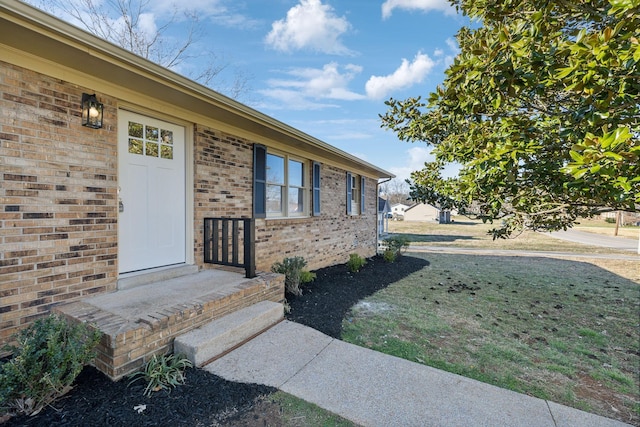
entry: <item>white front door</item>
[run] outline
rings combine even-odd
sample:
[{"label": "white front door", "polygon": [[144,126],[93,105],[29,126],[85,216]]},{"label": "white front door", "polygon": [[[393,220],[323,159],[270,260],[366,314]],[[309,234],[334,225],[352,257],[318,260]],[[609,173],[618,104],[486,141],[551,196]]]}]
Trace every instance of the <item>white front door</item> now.
[{"label": "white front door", "polygon": [[119,161],[118,184],[119,188],[118,255],[119,272],[124,273],[185,262],[185,231],[186,227],[185,208],[185,128],[180,126],[130,112],[119,110],[118,123],[118,149]]}]

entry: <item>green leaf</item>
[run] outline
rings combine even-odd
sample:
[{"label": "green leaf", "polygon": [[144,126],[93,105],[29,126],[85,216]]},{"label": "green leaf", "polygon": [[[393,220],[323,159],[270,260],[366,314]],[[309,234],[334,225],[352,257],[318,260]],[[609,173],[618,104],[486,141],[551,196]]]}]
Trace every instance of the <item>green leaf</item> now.
[{"label": "green leaf", "polygon": [[629,128],[625,127],[618,127],[614,132],[614,147],[629,140],[632,136],[630,131]]},{"label": "green leaf", "polygon": [[621,161],[625,159],[620,155],[614,152],[605,152],[604,155],[605,157],[610,158],[617,161]]},{"label": "green leaf", "polygon": [[572,159],[577,163],[583,163],[584,158],[582,155],[575,151],[571,150],[569,153]]},{"label": "green leaf", "polygon": [[574,67],[567,67],[563,68],[560,68],[556,73],[556,77],[559,79],[564,79],[574,71]]}]

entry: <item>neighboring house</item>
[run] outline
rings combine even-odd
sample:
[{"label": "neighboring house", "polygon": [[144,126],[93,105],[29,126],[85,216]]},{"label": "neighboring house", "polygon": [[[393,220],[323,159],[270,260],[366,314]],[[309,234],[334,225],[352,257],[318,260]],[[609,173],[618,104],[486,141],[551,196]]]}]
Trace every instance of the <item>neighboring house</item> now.
[{"label": "neighboring house", "polygon": [[393,204],[391,207],[391,211],[394,217],[400,216],[404,216],[405,212],[410,206],[405,204],[397,203],[398,204]]},{"label": "neighboring house", "polygon": [[391,214],[391,208],[387,200],[381,197],[378,197],[378,236],[382,236],[388,232],[388,224],[389,214]]},{"label": "neighboring house", "polygon": [[423,203],[419,203],[407,208],[404,214],[404,221],[437,221],[441,223],[451,223],[451,211],[447,210],[441,210],[429,204]]},{"label": "neighboring house", "polygon": [[[304,256],[310,270],[344,262],[355,252],[367,257],[376,254],[378,218],[377,181],[394,175],[192,81],[16,0],[0,4],[0,251],[0,346],[14,333],[61,304],[81,300],[92,295],[116,291],[123,280],[170,267],[190,266],[197,270],[209,269],[217,246],[223,252],[236,243],[250,247],[244,266],[253,261],[256,270],[268,272],[273,264],[285,257]],[[101,128],[81,126],[83,94],[93,94],[104,110]],[[218,243],[217,231],[237,228],[249,232]],[[129,349],[122,362],[129,370],[141,365],[143,358],[133,360]],[[240,218],[243,222],[206,222],[210,218]],[[231,300],[234,309],[250,303],[241,296]],[[269,298],[276,301],[284,299],[283,287]],[[99,116],[100,105],[92,105],[91,116]],[[109,373],[113,378],[125,374],[124,368]],[[201,316],[202,306],[193,315]],[[121,338],[128,343],[133,335]]]}]

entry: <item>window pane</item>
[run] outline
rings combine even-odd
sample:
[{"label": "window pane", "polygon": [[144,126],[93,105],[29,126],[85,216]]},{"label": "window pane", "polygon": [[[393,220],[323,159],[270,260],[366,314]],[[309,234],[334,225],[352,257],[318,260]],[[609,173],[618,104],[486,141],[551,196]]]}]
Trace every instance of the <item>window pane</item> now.
[{"label": "window pane", "polygon": [[143,152],[143,143],[142,141],[137,139],[129,138],[129,145],[128,152],[134,154],[142,154]]},{"label": "window pane", "polygon": [[278,185],[267,185],[267,213],[283,213],[283,207],[282,203],[283,197],[283,187]]},{"label": "window pane", "polygon": [[173,159],[173,146],[163,145],[161,147],[161,157],[164,159]]},{"label": "window pane", "polygon": [[133,122],[129,122],[128,131],[129,136],[140,138],[144,137],[143,136],[143,128],[142,124]]},{"label": "window pane", "polygon": [[289,180],[288,184],[291,186],[301,187],[304,185],[303,174],[303,166],[302,162],[297,161],[293,160],[289,160],[289,165],[288,174]]},{"label": "window pane", "polygon": [[173,144],[173,132],[168,130],[164,130],[164,128],[161,132],[162,143],[167,144]]},{"label": "window pane", "polygon": [[148,156],[158,157],[158,144],[147,142],[146,145],[146,153],[144,153]]},{"label": "window pane", "polygon": [[157,141],[159,137],[158,128],[149,126],[146,126],[146,136],[145,134],[146,139]]},{"label": "window pane", "polygon": [[267,182],[275,184],[284,184],[284,158],[282,157],[271,154],[267,154]]},{"label": "window pane", "polygon": [[304,190],[301,188],[289,188],[288,197],[288,209],[290,215],[299,215],[304,213]]}]

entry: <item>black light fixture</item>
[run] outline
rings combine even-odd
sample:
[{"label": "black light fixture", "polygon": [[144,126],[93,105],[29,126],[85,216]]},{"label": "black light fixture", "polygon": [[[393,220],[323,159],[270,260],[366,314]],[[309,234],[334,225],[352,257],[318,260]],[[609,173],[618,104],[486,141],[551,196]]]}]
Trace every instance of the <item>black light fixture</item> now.
[{"label": "black light fixture", "polygon": [[84,93],[82,95],[82,125],[88,127],[96,129],[102,128],[103,122],[103,104],[99,102],[94,94],[91,95]]}]

